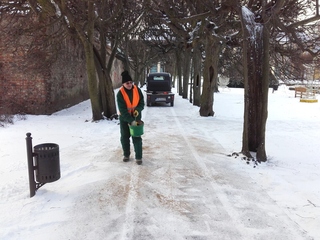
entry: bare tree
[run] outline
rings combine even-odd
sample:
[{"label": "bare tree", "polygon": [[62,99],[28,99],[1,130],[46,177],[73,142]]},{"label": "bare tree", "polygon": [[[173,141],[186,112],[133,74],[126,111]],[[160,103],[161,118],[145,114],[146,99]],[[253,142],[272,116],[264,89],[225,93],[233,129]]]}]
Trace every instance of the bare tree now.
[{"label": "bare tree", "polygon": [[[120,58],[124,61],[125,69],[129,69],[127,42],[138,28],[144,13],[143,1],[119,1],[105,0],[103,1],[96,1],[96,11],[99,13],[96,21],[95,28],[99,35],[99,45],[95,44],[96,62],[96,68],[98,72],[100,87],[100,100],[102,105],[104,116],[109,117],[116,112],[114,99],[114,94],[111,76],[112,65],[117,55],[120,48],[124,57]],[[111,52],[106,51],[110,48]],[[108,42],[110,46],[106,46]],[[109,56],[107,60],[106,56]]]},{"label": "bare tree", "polygon": [[[101,1],[89,0],[85,1],[65,0],[60,1],[56,0],[50,1],[30,0],[29,3],[37,14],[43,18],[47,18],[48,21],[59,21],[66,31],[73,36],[79,38],[83,45],[85,51],[90,99],[92,108],[93,120],[99,120],[103,118],[102,113],[107,117],[109,117],[116,112],[116,108],[112,83],[110,74],[112,63],[116,55],[118,46],[136,25],[141,12],[136,10],[141,8],[140,1],[118,1],[117,3],[107,0]],[[106,51],[106,43],[111,42],[111,53]],[[106,54],[110,54],[108,64],[106,61]]]},{"label": "bare tree", "polygon": [[[283,1],[269,2],[265,1],[251,1],[250,7],[255,10],[254,12],[243,6],[238,9],[242,24],[243,42],[243,60],[244,64],[243,72],[244,76],[245,96],[244,124],[243,131],[242,152],[247,156],[251,157],[250,152],[257,152],[256,157],[258,161],[267,161],[267,157],[265,149],[265,136],[267,117],[268,93],[270,70],[270,61],[269,59],[271,32],[273,28],[281,29],[282,33],[289,34],[289,39],[291,38],[300,49],[306,50],[306,46],[297,35],[298,31],[293,28],[319,19],[319,15],[314,17],[300,21],[297,20],[293,23],[288,23],[284,9],[293,7],[296,9],[303,9],[299,5],[298,1]],[[315,5],[318,10],[318,0]],[[313,53],[310,49],[307,50]]]}]

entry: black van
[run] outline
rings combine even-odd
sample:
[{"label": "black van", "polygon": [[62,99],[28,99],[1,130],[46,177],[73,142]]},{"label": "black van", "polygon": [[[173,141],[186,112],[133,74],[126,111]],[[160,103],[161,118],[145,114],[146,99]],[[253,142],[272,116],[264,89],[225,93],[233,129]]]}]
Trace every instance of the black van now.
[{"label": "black van", "polygon": [[147,85],[147,106],[151,106],[155,103],[160,102],[170,103],[171,106],[174,106],[174,95],[171,91],[172,85],[172,78],[170,73],[162,72],[159,72],[155,73],[150,73],[148,74],[146,83]]}]

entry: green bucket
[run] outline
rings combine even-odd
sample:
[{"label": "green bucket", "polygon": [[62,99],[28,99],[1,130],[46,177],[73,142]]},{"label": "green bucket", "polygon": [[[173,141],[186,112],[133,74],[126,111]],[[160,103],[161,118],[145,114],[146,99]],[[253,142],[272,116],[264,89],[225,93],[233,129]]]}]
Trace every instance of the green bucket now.
[{"label": "green bucket", "polygon": [[134,137],[138,137],[144,134],[144,124],[145,123],[141,122],[142,123],[136,126],[133,126],[129,125],[130,133],[130,135]]}]

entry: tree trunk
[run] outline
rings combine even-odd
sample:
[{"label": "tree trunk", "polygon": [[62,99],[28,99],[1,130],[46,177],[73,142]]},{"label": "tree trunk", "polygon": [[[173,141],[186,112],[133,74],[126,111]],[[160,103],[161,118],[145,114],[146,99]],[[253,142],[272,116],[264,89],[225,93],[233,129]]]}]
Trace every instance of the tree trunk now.
[{"label": "tree trunk", "polygon": [[107,100],[107,105],[105,110],[104,108],[104,115],[108,118],[110,118],[113,114],[117,113],[116,107],[115,100],[114,90],[111,77],[110,78],[110,74],[106,73],[106,92],[107,92],[106,96]]},{"label": "tree trunk", "polygon": [[244,35],[243,51],[244,57],[244,64],[245,72],[244,70],[245,100],[244,124],[243,135],[243,140],[242,153],[250,157],[251,156],[250,152],[257,152],[257,161],[266,161],[265,142],[265,134],[267,115],[268,94],[269,58],[269,47],[268,40],[269,42],[268,32],[265,26],[254,22],[253,18],[246,16],[242,16],[243,22],[242,20]]},{"label": "tree trunk", "polygon": [[[269,24],[263,10],[264,25],[262,31],[262,42],[263,46],[262,51],[263,58],[262,59],[262,76],[261,103],[262,101],[261,108],[261,113],[260,133],[259,137],[260,137],[257,148],[257,160],[263,162],[267,161],[265,141],[266,126],[268,115],[268,101],[269,87],[270,65],[270,57],[269,53],[270,47],[269,38],[270,40],[269,29]],[[265,7],[266,1],[263,2]]]},{"label": "tree trunk", "polygon": [[[96,67],[99,78],[100,96],[100,101],[102,104],[102,111],[104,116],[108,118],[110,118],[113,114],[117,113],[116,108],[114,90],[111,77],[111,68],[107,67],[106,66],[106,57],[102,57],[102,53],[103,54],[106,54],[106,51],[100,51],[100,56],[98,52],[99,51],[95,51],[96,55]],[[108,63],[108,67],[110,62],[112,63],[114,58],[112,54],[109,56]]]},{"label": "tree trunk", "polygon": [[102,119],[101,108],[99,96],[98,91],[96,71],[94,59],[93,41],[94,25],[94,18],[93,3],[89,1],[88,4],[88,18],[87,33],[86,37],[81,34],[83,33],[79,32],[78,32],[81,40],[84,46],[85,55],[88,80],[88,87],[90,98],[92,110],[92,119],[93,121],[100,120]]},{"label": "tree trunk", "polygon": [[128,44],[129,40],[128,36],[125,36],[124,43],[125,41],[125,47],[124,45],[125,49],[125,60],[123,62],[124,66],[124,70],[127,70],[130,74],[130,63],[128,53],[129,52],[128,49]]},{"label": "tree trunk", "polygon": [[184,57],[183,66],[183,89],[182,98],[187,99],[188,97],[188,90],[190,74],[190,67],[191,57],[191,53],[190,49],[185,49],[183,56]]},{"label": "tree trunk", "polygon": [[181,73],[182,68],[181,65],[182,67],[181,51],[178,49],[176,49],[176,69],[178,80],[178,94],[181,96],[183,92],[182,83],[182,71]]},{"label": "tree trunk", "polygon": [[201,99],[200,115],[205,117],[210,116],[214,116],[213,106],[214,98],[214,89],[217,84],[218,68],[218,64],[220,49],[220,45],[217,40],[208,36],[206,40],[206,49],[205,47],[206,56],[204,64],[203,85]]},{"label": "tree trunk", "polygon": [[100,108],[100,112],[103,112],[103,109],[105,109],[107,104],[106,101],[106,90],[104,78],[104,74],[103,69],[101,65],[101,59],[96,49],[94,47],[94,58],[95,66],[98,78],[98,83],[99,89],[98,93]]},{"label": "tree trunk", "polygon": [[[244,91],[244,121],[243,125],[242,144],[242,148],[241,152],[246,156],[248,157],[252,157],[249,150],[249,131],[248,127],[249,121],[248,122],[249,105],[249,99],[248,94],[249,96],[248,87],[248,53],[248,33],[245,28],[246,28],[243,18],[242,13],[241,16],[242,21],[243,42],[243,71]],[[241,9],[240,12],[241,14]]]},{"label": "tree trunk", "polygon": [[[112,50],[107,63],[107,57],[106,59],[107,54],[105,45],[104,49],[101,49],[100,54],[102,58],[102,64],[104,64],[100,66],[103,71],[103,78],[99,81],[104,81],[105,102],[104,109],[103,107],[104,116],[108,118],[109,118],[114,114],[117,112],[116,107],[114,91],[111,75],[112,65],[114,61],[117,49],[117,42],[116,40],[112,46]],[[105,35],[103,35],[102,41],[106,42]]]},{"label": "tree trunk", "polygon": [[198,106],[200,106],[200,99],[201,81],[201,61],[202,63],[201,52],[197,45],[194,49],[193,56],[193,73],[194,77],[193,82],[193,105]]},{"label": "tree trunk", "polygon": [[138,66],[134,74],[134,80],[138,85],[143,86],[145,81],[145,76],[144,71],[145,73],[145,69],[144,67],[140,67]]},{"label": "tree trunk", "polygon": [[[100,51],[97,50],[93,53],[95,53],[95,63],[98,76],[99,80],[99,94],[101,106],[101,110],[104,114],[106,117],[107,101],[107,94],[105,73],[106,63],[106,58],[107,54],[106,47],[106,38],[105,33],[101,32],[100,35]],[[103,29],[102,22],[101,20],[100,23],[100,29]]]}]

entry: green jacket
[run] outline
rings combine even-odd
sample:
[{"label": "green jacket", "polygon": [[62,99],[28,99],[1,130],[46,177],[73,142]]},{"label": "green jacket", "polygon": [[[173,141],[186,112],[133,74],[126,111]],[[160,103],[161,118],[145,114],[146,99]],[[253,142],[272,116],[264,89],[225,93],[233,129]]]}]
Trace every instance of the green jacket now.
[{"label": "green jacket", "polygon": [[[141,112],[144,108],[145,103],[144,102],[144,98],[141,89],[137,87],[138,89],[139,95],[140,97],[139,102],[136,108],[135,108],[139,113],[138,117],[136,119],[129,113],[124,99],[120,90],[118,92],[116,97],[117,101],[118,109],[120,113],[119,119],[122,121],[129,123],[130,123],[135,120],[137,120],[135,121],[141,120],[142,116]],[[133,98],[133,90],[127,90],[127,89],[123,87],[128,95],[128,96],[131,102]]]}]

